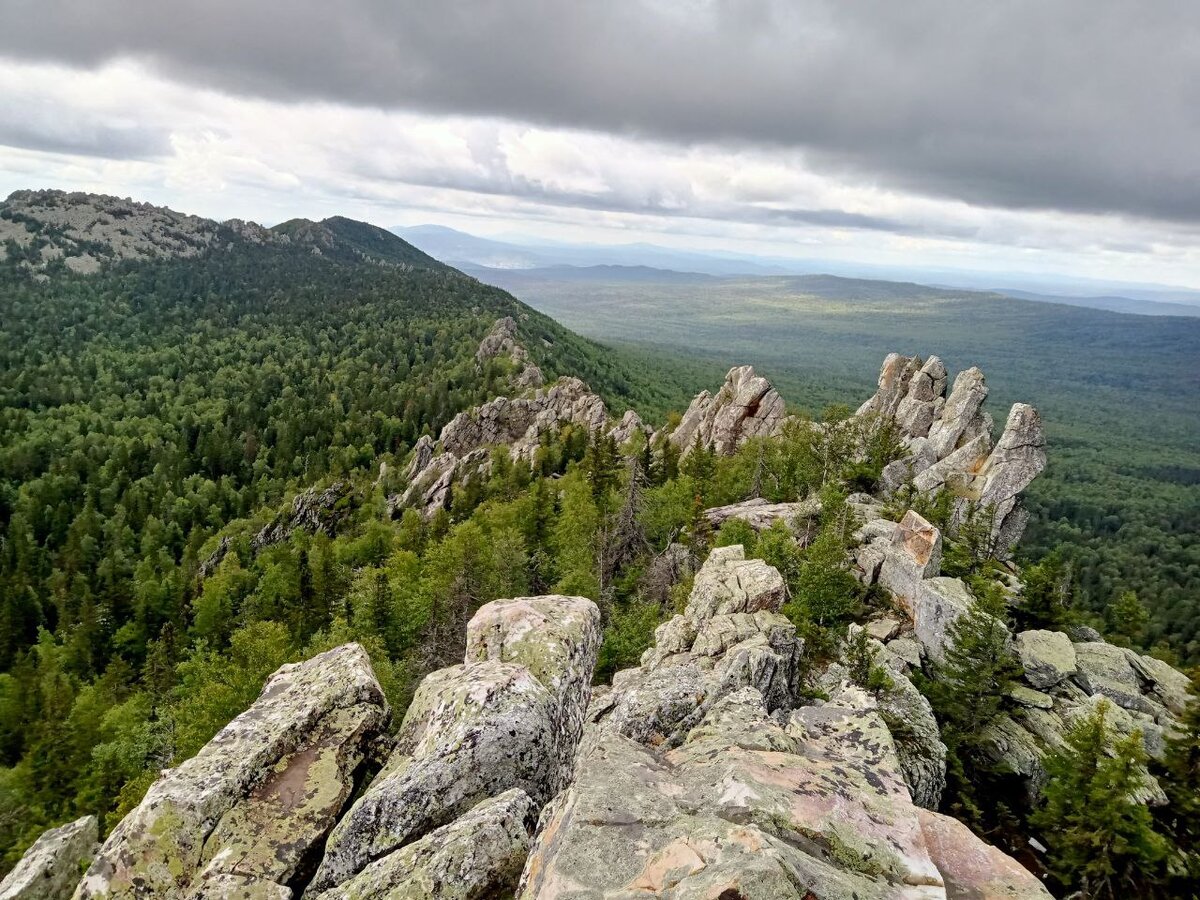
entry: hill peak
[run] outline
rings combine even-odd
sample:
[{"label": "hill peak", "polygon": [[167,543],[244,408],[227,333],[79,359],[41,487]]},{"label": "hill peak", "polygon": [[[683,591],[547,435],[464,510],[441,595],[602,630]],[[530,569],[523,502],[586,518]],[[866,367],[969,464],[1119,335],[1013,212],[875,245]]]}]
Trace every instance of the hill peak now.
[{"label": "hill peak", "polygon": [[5,258],[45,279],[47,270],[60,263],[73,272],[87,274],[98,272],[106,262],[194,257],[210,251],[249,245],[299,246],[343,263],[366,262],[439,270],[445,266],[392,233],[372,225],[338,216],[316,222],[298,218],[271,228],[234,218],[224,222],[177,212],[169,208],[109,195],[51,190],[18,190],[0,203],[0,243],[6,246]]}]

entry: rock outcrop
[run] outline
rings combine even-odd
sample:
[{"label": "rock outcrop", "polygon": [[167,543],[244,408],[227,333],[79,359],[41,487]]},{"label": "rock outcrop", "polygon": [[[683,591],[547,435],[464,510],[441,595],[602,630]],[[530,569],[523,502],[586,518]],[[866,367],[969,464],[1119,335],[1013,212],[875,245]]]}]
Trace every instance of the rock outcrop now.
[{"label": "rock outcrop", "polygon": [[780,520],[798,534],[805,532],[822,511],[820,501],[816,499],[797,502],[773,503],[761,498],[757,498],[729,505],[707,509],[704,513],[705,519],[715,529],[732,519],[743,520],[758,533],[767,529]]},{"label": "rock outcrop", "polygon": [[51,190],[13,192],[3,204],[3,213],[0,217],[0,246],[10,240],[29,251],[35,251],[31,266],[43,270],[49,263],[61,260],[72,271],[88,274],[98,271],[105,260],[143,260],[161,256],[189,257],[197,255],[219,242],[224,232],[258,243],[274,241],[274,236],[268,230],[246,223],[232,222],[225,226],[213,221],[118,197]]},{"label": "rock outcrop", "polygon": [[[545,810],[517,895],[522,900],[555,900],[572,897],[619,898],[644,895],[696,900],[725,897],[744,900],[951,897],[947,884],[989,884],[1006,891],[992,896],[1050,897],[1033,876],[971,835],[955,854],[940,845],[936,849],[948,872],[940,870],[925,834],[924,811],[914,806],[902,779],[890,735],[869,695],[846,685],[830,701],[771,716],[760,692],[746,685],[718,700],[676,748],[668,749],[637,741],[600,723],[585,739],[572,785]],[[963,859],[988,862],[967,867]]]},{"label": "rock outcrop", "polygon": [[526,349],[520,342],[516,321],[511,317],[504,317],[497,320],[489,332],[481,342],[475,354],[476,364],[481,368],[491,360],[501,358],[508,359],[515,369],[512,380],[514,386],[521,389],[541,386],[545,381],[540,369],[532,362]]},{"label": "rock outcrop", "polygon": [[695,397],[669,439],[685,456],[698,444],[721,455],[731,454],[750,438],[772,436],[780,431],[786,416],[785,402],[767,379],[757,375],[749,365],[731,368],[724,383],[715,396],[704,391]]},{"label": "rock outcrop", "polygon": [[[381,772],[333,830],[310,890],[338,896],[366,896],[366,886],[410,872],[415,843],[427,839],[444,859],[463,854],[489,828],[497,840],[492,858],[498,872],[507,871],[523,839],[517,824],[526,821],[561,789],[570,771],[589,697],[600,637],[599,611],[591,601],[575,597],[547,596],[494,602],[481,608],[469,626],[466,663],[433,672],[422,681],[401,725],[392,754]],[[508,793],[508,805],[472,821],[468,816],[484,802]],[[462,884],[451,882],[446,891],[463,890]]]},{"label": "rock outcrop", "polygon": [[498,397],[479,407],[460,413],[443,428],[438,443],[441,452],[435,452],[433,440],[425,436],[418,441],[407,472],[408,485],[401,496],[388,499],[393,511],[412,506],[419,509],[427,516],[449,505],[453,485],[468,478],[486,475],[490,467],[490,453],[493,448],[504,447],[514,461],[530,465],[534,460],[543,433],[556,431],[569,424],[581,427],[593,434],[604,432],[608,421],[604,401],[577,378],[567,377],[524,396],[514,398]]},{"label": "rock outcrop", "polygon": [[77,820],[43,833],[26,852],[18,863],[0,882],[0,900],[69,900],[79,880],[81,866],[90,863],[99,847],[99,831],[96,816],[85,816]]},{"label": "rock outcrop", "polygon": [[162,775],[139,804],[109,835],[75,892],[75,898],[182,898],[216,896],[290,896],[290,885],[306,880],[324,841],[354,789],[361,765],[371,756],[390,714],[364,649],[349,643],[303,663],[281,667],[267,682],[258,701],[219,732],[197,755]]},{"label": "rock outcrop", "polygon": [[[1038,795],[1046,779],[1043,761],[1048,752],[1063,749],[1065,732],[1082,717],[1093,713],[1101,702],[1106,705],[1106,723],[1116,734],[1127,735],[1139,730],[1148,756],[1161,759],[1167,735],[1179,726],[1179,718],[1187,706],[1189,679],[1163,661],[1100,641],[1072,642],[1065,633],[1034,630],[1017,634],[1013,645],[1025,670],[1022,684],[1012,691],[1015,709],[988,732],[988,753],[997,764],[1024,779],[1030,797]],[[1166,802],[1161,789],[1148,771],[1143,773],[1142,799],[1150,803]]]},{"label": "rock outcrop", "polygon": [[957,374],[948,397],[946,367],[936,356],[925,360],[893,353],[884,360],[876,393],[861,406],[857,414],[894,422],[906,446],[909,457],[887,464],[880,477],[884,493],[893,494],[907,483],[926,494],[948,489],[956,498],[955,522],[959,522],[972,510],[991,516],[991,538],[997,555],[1004,559],[1022,535],[1028,516],[1020,502],[1020,494],[1046,466],[1045,439],[1041,418],[1033,407],[1019,403],[1012,406],[1002,436],[992,447],[993,420],[983,407],[988,391],[982,372],[975,366]]},{"label": "rock outcrop", "polygon": [[296,531],[304,531],[311,534],[320,532],[333,536],[339,526],[352,511],[354,498],[352,486],[348,482],[338,481],[324,489],[312,488],[294,496],[290,512],[278,515],[252,539],[252,548],[257,551],[286,540]]},{"label": "rock outcrop", "polygon": [[[600,610],[583,597],[541,596],[494,601],[481,607],[468,626],[464,663],[431,673],[420,683],[386,757],[376,751],[387,711],[362,649],[350,644],[275,673],[258,701],[193,758],[155,782],[141,805],[115,828],[76,891],[75,897],[254,898],[326,900],[517,897],[527,900],[661,896],[680,900],[810,898],[821,900],[1048,896],[1035,877],[955,822],[921,807],[935,805],[944,780],[944,751],[928,704],[908,679],[899,639],[867,642],[892,684],[873,696],[848,682],[845,667],[833,662],[810,684],[796,627],[779,612],[787,591],[778,571],[735,546],[714,549],[696,576],[685,610],[660,626],[639,667],[620,673],[594,696],[591,683],[600,643]],[[922,556],[937,539],[914,521],[895,551]],[[1177,701],[1177,682],[1147,662],[1131,664],[1165,698]],[[347,810],[356,775],[372,754],[383,766]],[[880,620],[873,633],[889,639],[903,626]],[[1123,685],[1124,676],[1107,666],[1102,679]]]}]

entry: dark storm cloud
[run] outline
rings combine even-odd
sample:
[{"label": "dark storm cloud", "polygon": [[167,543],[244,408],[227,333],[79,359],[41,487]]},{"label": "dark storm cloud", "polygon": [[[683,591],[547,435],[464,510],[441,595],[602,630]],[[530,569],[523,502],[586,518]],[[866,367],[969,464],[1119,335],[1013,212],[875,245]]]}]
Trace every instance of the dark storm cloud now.
[{"label": "dark storm cloud", "polygon": [[92,66],[123,55],[141,59],[176,77],[243,94],[504,117],[680,141],[710,141],[802,147],[813,167],[859,180],[987,205],[1123,213],[1180,221],[1200,221],[1200,7],[1192,0],[1061,0],[846,2],[842,0],[603,0],[540,0],[408,2],[362,0],[269,2],[108,0],[9,0],[0,35],[0,54]]}]

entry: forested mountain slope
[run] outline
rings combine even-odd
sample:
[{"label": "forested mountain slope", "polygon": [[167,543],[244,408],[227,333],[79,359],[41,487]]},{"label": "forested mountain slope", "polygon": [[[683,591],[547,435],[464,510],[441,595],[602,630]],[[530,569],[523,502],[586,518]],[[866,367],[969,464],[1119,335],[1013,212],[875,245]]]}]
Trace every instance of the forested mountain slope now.
[{"label": "forested mountain slope", "polygon": [[483,280],[500,285],[580,333],[622,346],[650,347],[663,355],[723,359],[755,364],[795,401],[815,413],[826,403],[850,403],[868,386],[875,361],[886,352],[934,344],[950,366],[983,366],[997,401],[1030,401],[1045,413],[1052,452],[1048,472],[1031,489],[1032,526],[1024,549],[1036,559],[1060,546],[1078,571],[1083,602],[1099,616],[1130,590],[1150,608],[1151,620],[1142,640],[1171,647],[1185,663],[1200,660],[1200,471],[1195,450],[1200,443],[1200,319],[1135,316],[920,285],[825,276],[727,279],[681,286],[651,281],[561,279],[551,273],[491,270]]},{"label": "forested mountain slope", "polygon": [[983,406],[991,388],[976,367],[952,373],[940,359],[889,355],[866,403],[799,416],[770,381],[742,365],[720,383],[704,365],[616,354],[362,222],[212,223],[105,197],[15,194],[0,212],[8,242],[0,289],[3,304],[0,547],[0,841],[6,869],[48,828],[0,891],[32,884],[75,898],[253,896],[330,900],[354,896],[570,897],[579,878],[598,896],[843,897],[1031,897],[1083,888],[1171,896],[1199,874],[1195,711],[1186,676],[1135,648],[1140,605],[1131,597],[1106,641],[1074,606],[1071,572],[1054,558],[1020,569],[1010,558],[1024,526],[1025,492],[1048,462],[1041,416],[1025,403]]}]

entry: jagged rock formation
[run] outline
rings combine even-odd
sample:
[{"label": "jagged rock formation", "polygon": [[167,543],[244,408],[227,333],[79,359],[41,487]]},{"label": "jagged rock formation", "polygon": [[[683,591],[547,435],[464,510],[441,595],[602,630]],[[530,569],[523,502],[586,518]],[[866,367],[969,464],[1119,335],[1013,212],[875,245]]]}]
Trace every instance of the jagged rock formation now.
[{"label": "jagged rock formation", "polygon": [[[591,679],[600,643],[599,610],[585,598],[550,596],[493,602],[480,609],[468,627],[466,663],[430,674],[421,684],[405,716],[393,750],[382,771],[334,829],[310,890],[320,896],[370,896],[379,885],[410,874],[414,856],[454,860],[482,841],[485,831],[497,840],[486,852],[488,871],[507,872],[530,838],[524,824],[563,786],[569,774],[591,690]],[[444,896],[471,896],[460,881],[474,873],[462,872],[443,883]],[[485,801],[505,795],[504,805],[471,818]],[[414,849],[421,839],[430,844],[423,852]]]},{"label": "jagged rock formation", "polygon": [[715,396],[703,391],[695,397],[679,424],[671,434],[670,439],[685,456],[698,444],[721,455],[730,453],[751,438],[777,434],[786,417],[785,402],[767,379],[757,375],[749,365],[731,368],[725,382]]},{"label": "jagged rock formation", "polygon": [[420,684],[380,772],[346,811],[355,773],[377,743],[387,712],[361,648],[349,644],[272,675],[259,700],[190,761],[162,776],[139,807],[116,827],[76,891],[75,897],[256,898],[331,900],[434,897],[468,900],[513,894],[523,900],[632,897],[850,900],[854,898],[1048,897],[1035,877],[955,822],[920,807],[940,791],[942,755],[928,706],[904,676],[905,661],[874,639],[870,645],[894,675],[895,688],[877,698],[848,683],[837,662],[820,673],[818,701],[801,670],[802,641],[778,610],[786,592],[781,574],[760,560],[746,560],[740,546],[715,549],[697,575],[685,612],[659,627],[640,667],[618,674],[611,688],[592,695],[591,680],[600,641],[600,611],[584,598],[549,596],[497,601],[483,606],[468,625],[465,663],[432,673]]},{"label": "jagged rock formation", "polygon": [[894,422],[907,446],[909,458],[889,463],[880,477],[885,493],[891,494],[910,481],[916,489],[929,494],[945,488],[957,497],[957,516],[965,516],[968,501],[992,516],[992,541],[1002,559],[1023,533],[1029,514],[1021,507],[1019,495],[1046,466],[1045,437],[1040,417],[1034,408],[1025,404],[1013,405],[999,441],[992,447],[993,420],[983,408],[988,392],[982,371],[973,367],[958,374],[947,398],[947,367],[935,355],[927,360],[893,353],[884,360],[876,393],[857,410],[860,416],[870,415]]},{"label": "jagged rock formation", "polygon": [[749,684],[759,691],[769,709],[791,709],[800,688],[802,642],[793,624],[778,612],[785,595],[785,585],[778,571],[759,560],[746,560],[741,545],[715,549],[696,575],[686,611],[656,628],[654,645],[643,654],[640,667],[619,672],[613,679],[612,689],[594,702],[588,718],[603,722],[606,728],[644,743],[671,746],[679,743],[720,697]]},{"label": "jagged rock formation", "polygon": [[80,866],[90,862],[99,847],[99,835],[98,822],[95,816],[85,816],[71,823],[46,831],[33,844],[14,868],[0,882],[0,900],[69,900],[79,880]]},{"label": "jagged rock formation", "polygon": [[499,397],[472,410],[461,412],[443,428],[439,440],[441,451],[435,453],[433,441],[426,436],[418,441],[407,473],[409,482],[402,495],[389,501],[393,510],[415,505],[427,516],[448,505],[453,484],[472,476],[487,475],[491,447],[506,447],[512,459],[528,465],[533,461],[543,433],[557,430],[570,423],[598,434],[608,424],[604,401],[577,378],[565,377],[546,388],[538,389],[529,395],[512,399]]},{"label": "jagged rock formation", "polygon": [[497,321],[481,342],[476,352],[475,357],[477,366],[482,367],[487,361],[501,357],[509,359],[517,371],[511,379],[515,387],[522,389],[541,386],[545,381],[540,369],[530,360],[528,352],[520,342],[515,320],[511,317],[503,317]]},{"label": "jagged rock formation", "polygon": [[348,482],[339,481],[322,490],[312,488],[294,496],[290,513],[279,514],[254,537],[251,544],[255,552],[286,540],[296,531],[305,531],[311,534],[321,532],[331,536],[335,534],[338,526],[350,513],[353,500],[353,489]]},{"label": "jagged rock formation", "polygon": [[353,790],[361,766],[370,756],[390,714],[365,652],[354,643],[319,655],[304,663],[284,666],[268,680],[259,699],[213,738],[197,755],[166,773],[150,788],[142,802],[112,831],[75,892],[75,898],[208,897],[223,891],[227,895],[290,896],[290,884],[308,878],[317,853]]}]

